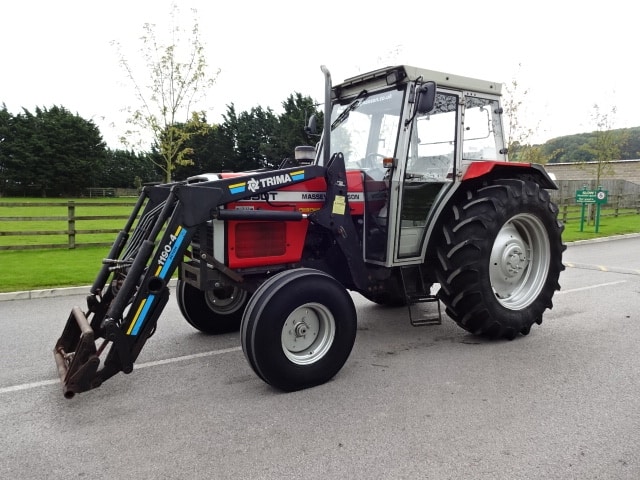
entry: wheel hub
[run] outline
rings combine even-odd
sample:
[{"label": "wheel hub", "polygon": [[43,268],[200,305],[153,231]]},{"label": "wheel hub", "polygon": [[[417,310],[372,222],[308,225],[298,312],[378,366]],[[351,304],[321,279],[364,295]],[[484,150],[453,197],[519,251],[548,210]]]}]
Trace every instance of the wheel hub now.
[{"label": "wheel hub", "polygon": [[246,292],[236,287],[228,286],[220,286],[205,292],[205,300],[208,306],[213,312],[217,312],[223,314],[228,314],[234,312],[244,305],[244,302],[246,298]]},{"label": "wheel hub", "polygon": [[536,299],[544,284],[549,267],[550,255],[550,246],[546,231],[539,219],[529,214],[520,214],[515,216],[502,227],[495,239],[490,256],[490,280],[495,296],[504,307],[514,310],[522,309]]},{"label": "wheel hub", "polygon": [[313,363],[324,356],[332,345],[335,333],[335,321],[326,306],[314,303],[302,305],[294,310],[287,318],[284,323],[281,334],[281,342],[284,354],[294,363],[301,365]]},{"label": "wheel hub", "polygon": [[320,327],[318,318],[311,309],[298,309],[291,314],[287,319],[283,327],[282,336],[283,346],[290,352],[301,352],[309,348],[313,343],[319,332]]},{"label": "wheel hub", "polygon": [[529,259],[527,253],[528,249],[524,240],[514,225],[508,223],[499,233],[494,244],[491,255],[491,266],[492,284],[496,293],[499,298],[508,298],[518,286],[529,265]]},{"label": "wheel hub", "polygon": [[308,330],[308,325],[303,321],[298,322],[295,326],[294,330],[296,338],[304,337],[307,334]]},{"label": "wheel hub", "polygon": [[504,250],[501,266],[503,272],[506,277],[517,277],[521,276],[528,263],[527,259],[523,250],[519,245],[511,245]]}]

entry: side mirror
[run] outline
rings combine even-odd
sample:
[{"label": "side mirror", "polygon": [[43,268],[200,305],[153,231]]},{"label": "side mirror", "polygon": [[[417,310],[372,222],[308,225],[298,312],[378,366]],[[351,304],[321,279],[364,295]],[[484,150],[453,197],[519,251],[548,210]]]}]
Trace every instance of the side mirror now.
[{"label": "side mirror", "polygon": [[317,119],[315,114],[312,114],[310,118],[308,124],[305,128],[305,133],[308,135],[317,135]]},{"label": "side mirror", "polygon": [[416,110],[418,114],[425,114],[430,112],[434,109],[435,105],[436,83],[432,81],[428,81],[421,85],[418,90],[418,95],[417,106]]}]

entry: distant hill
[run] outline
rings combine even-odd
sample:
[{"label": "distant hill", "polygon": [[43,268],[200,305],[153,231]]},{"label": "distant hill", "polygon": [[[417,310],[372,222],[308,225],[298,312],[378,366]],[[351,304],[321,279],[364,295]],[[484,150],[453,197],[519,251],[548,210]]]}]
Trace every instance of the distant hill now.
[{"label": "distant hill", "polygon": [[[592,161],[596,160],[591,152],[583,148],[595,139],[597,132],[591,132],[565,136],[554,138],[549,140],[540,146],[542,155],[550,159],[548,163],[558,163],[581,162]],[[640,127],[629,128],[612,130],[614,132],[619,132],[625,140],[620,147],[621,153],[619,160],[627,160],[640,158]]]}]

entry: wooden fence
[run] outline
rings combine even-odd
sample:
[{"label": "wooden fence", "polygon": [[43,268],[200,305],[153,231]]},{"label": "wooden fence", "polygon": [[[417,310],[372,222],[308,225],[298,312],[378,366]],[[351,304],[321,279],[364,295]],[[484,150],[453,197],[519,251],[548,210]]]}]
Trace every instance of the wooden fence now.
[{"label": "wooden fence", "polygon": [[[0,217],[0,221],[23,222],[35,221],[56,222],[65,221],[67,225],[66,230],[44,230],[10,231],[0,230],[0,236],[14,236],[18,237],[31,236],[62,235],[67,237],[67,243],[59,243],[28,245],[24,244],[16,245],[0,245],[0,250],[24,250],[64,248],[73,249],[77,247],[98,246],[111,246],[114,241],[102,242],[77,242],[76,236],[87,234],[117,234],[121,228],[85,229],[77,229],[77,223],[92,220],[127,220],[130,215],[76,215],[76,207],[98,207],[105,206],[112,207],[116,206],[133,207],[136,203],[96,203],[67,201],[66,205],[67,211],[67,216],[42,216]],[[601,217],[615,217],[632,214],[640,214],[640,196],[634,194],[630,195],[614,195],[609,197],[609,203],[601,206]],[[559,219],[564,223],[580,221],[580,210],[576,209],[575,197],[555,198],[560,210]],[[58,207],[65,206],[65,203],[39,203],[0,203],[0,207]]]},{"label": "wooden fence", "polygon": [[[601,210],[600,217],[616,217],[628,215],[640,214],[640,196],[636,195],[616,195],[609,196],[608,203],[601,205]],[[574,197],[566,198],[554,199],[558,204],[560,211],[558,217],[563,223],[579,222],[581,218],[581,204],[577,204]],[[592,204],[588,206],[588,216],[593,218],[595,206]]]},{"label": "wooden fence", "polygon": [[87,242],[79,243],[75,240],[77,235],[88,234],[105,234],[109,233],[116,234],[121,230],[120,228],[88,229],[77,229],[76,224],[83,221],[96,220],[127,220],[130,215],[88,215],[82,216],[76,215],[76,207],[110,207],[119,206],[133,207],[136,203],[111,203],[79,202],[70,201],[66,203],[40,202],[26,203],[0,203],[0,207],[61,207],[67,206],[67,216],[28,216],[0,217],[0,229],[3,221],[17,222],[28,222],[33,221],[56,222],[65,221],[67,225],[66,230],[44,230],[10,231],[0,230],[0,236],[34,236],[63,235],[67,237],[67,243],[61,243],[26,245],[0,245],[0,250],[23,250],[64,248],[73,249],[77,247],[98,246],[111,246],[114,241],[104,242]]}]

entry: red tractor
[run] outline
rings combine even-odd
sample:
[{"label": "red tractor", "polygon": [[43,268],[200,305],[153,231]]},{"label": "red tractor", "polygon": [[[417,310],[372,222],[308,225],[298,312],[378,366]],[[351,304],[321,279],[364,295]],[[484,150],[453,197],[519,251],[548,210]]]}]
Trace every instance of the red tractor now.
[{"label": "red tractor", "polygon": [[[334,376],[348,359],[356,336],[356,312],[349,290],[382,305],[409,305],[409,318],[414,325],[431,323],[433,319],[415,317],[410,305],[428,301],[444,304],[448,316],[464,329],[476,335],[508,339],[528,334],[533,324],[540,324],[545,310],[551,307],[562,269],[562,226],[547,191],[557,186],[540,165],[508,162],[502,129],[501,84],[406,66],[394,66],[355,76],[334,87],[327,68],[322,67],[326,83],[322,136],[318,145],[296,148],[296,157],[275,170],[204,174],[181,182],[145,187],[129,220],[114,243],[90,290],[85,311],[75,306],[53,351],[66,397],[95,388],[120,371],[130,373],[142,347],[152,334],[170,294],[169,281],[178,269],[176,293],[179,309],[192,327],[210,334],[240,330],[243,352],[257,376],[280,390],[291,391],[322,384]],[[308,131],[317,128],[313,118]]]}]

